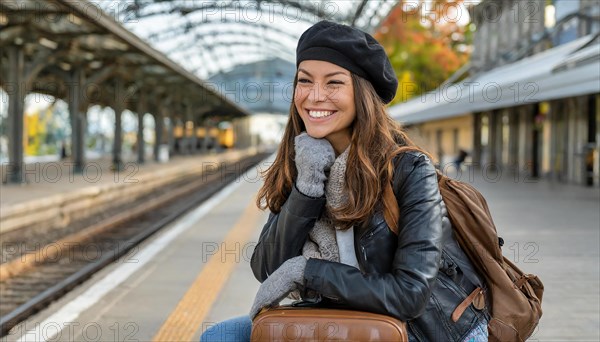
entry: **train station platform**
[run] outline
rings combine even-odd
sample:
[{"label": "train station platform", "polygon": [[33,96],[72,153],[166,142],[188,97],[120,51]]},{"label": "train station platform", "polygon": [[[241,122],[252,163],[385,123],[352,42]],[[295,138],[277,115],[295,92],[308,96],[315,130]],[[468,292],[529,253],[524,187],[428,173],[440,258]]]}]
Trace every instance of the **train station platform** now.
[{"label": "train station platform", "polygon": [[[66,296],[32,318],[15,327],[4,341],[91,341],[197,341],[200,333],[215,322],[239,315],[247,314],[259,285],[249,268],[249,259],[267,215],[254,206],[255,194],[262,184],[257,177],[257,168],[252,168],[237,181],[226,187],[218,194],[146,242],[125,258],[111,265]],[[525,271],[539,275],[546,288],[543,303],[544,314],[539,327],[530,341],[600,341],[600,272],[598,268],[600,232],[600,194],[598,189],[530,180],[524,177],[504,176],[491,179],[475,172],[474,178],[465,175],[460,179],[473,183],[487,198],[500,235],[505,239],[504,254]]]},{"label": "train station platform", "polygon": [[[24,169],[26,182],[20,184],[0,183],[0,234],[26,226],[44,228],[59,228],[67,226],[72,221],[113,207],[124,201],[131,201],[159,187],[191,175],[199,174],[204,171],[213,172],[224,162],[234,162],[240,160],[245,155],[259,153],[256,148],[240,150],[229,150],[218,153],[187,155],[177,155],[164,163],[150,161],[140,164],[134,161],[124,161],[121,172],[113,172],[111,158],[100,158],[88,161],[81,173],[73,173],[73,165],[69,160],[26,163]],[[4,180],[7,175],[7,167],[3,166],[1,174]],[[229,172],[236,172],[234,165]]]},{"label": "train station platform", "polygon": [[[240,154],[240,150],[226,150],[220,153],[212,152],[208,154],[180,155],[171,156],[167,162],[157,162],[153,160],[148,160],[140,165],[135,159],[123,160],[123,170],[119,173],[115,173],[112,169],[112,162],[110,157],[98,157],[87,161],[82,173],[73,173],[73,163],[68,160],[55,160],[26,163],[24,169],[26,180],[23,184],[15,184],[0,182],[0,207],[8,207],[33,200],[58,194],[64,194],[88,187],[102,186],[110,184],[126,184],[142,182],[157,172],[172,169],[184,169],[192,164],[196,165],[203,162],[219,162],[231,156]],[[2,181],[7,177],[8,171],[4,164],[0,174]]]},{"label": "train station platform", "polygon": [[267,214],[258,210],[254,203],[254,197],[261,184],[257,175],[262,163],[250,170],[211,199],[144,243],[122,260],[110,266],[30,320],[14,328],[5,340],[38,341],[48,340],[65,341],[96,339],[102,341],[177,341],[198,340],[201,328],[226,317],[247,313],[259,284],[253,277],[248,264],[260,227],[266,220]]}]

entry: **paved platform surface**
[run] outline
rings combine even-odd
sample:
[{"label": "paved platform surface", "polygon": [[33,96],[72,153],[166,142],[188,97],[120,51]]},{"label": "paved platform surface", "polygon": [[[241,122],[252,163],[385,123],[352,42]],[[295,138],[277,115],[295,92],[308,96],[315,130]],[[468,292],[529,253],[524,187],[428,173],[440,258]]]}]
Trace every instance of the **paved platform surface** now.
[{"label": "paved platform surface", "polygon": [[[108,156],[97,159],[88,160],[82,172],[73,174],[73,164],[68,160],[44,162],[38,162],[26,164],[24,169],[26,176],[27,182],[22,184],[5,184],[0,181],[0,208],[44,197],[70,192],[87,187],[111,184],[124,184],[134,182],[143,182],[146,177],[153,177],[158,170],[178,166],[183,166],[192,161],[197,162],[210,161],[216,154],[196,154],[192,155],[174,155],[167,163],[160,163],[148,158],[145,163],[139,164],[134,160],[124,160],[124,169],[117,174],[111,170],[111,160]],[[0,179],[6,179],[6,164],[2,166]],[[231,153],[226,151],[220,153]]]},{"label": "paved platform surface", "polygon": [[[223,192],[149,241],[122,260],[112,265],[65,297],[17,328],[4,340],[57,341],[197,341],[201,331],[215,322],[247,313],[259,284],[248,267],[252,249],[267,215],[254,207],[255,195],[261,184],[257,179],[256,168],[231,187],[224,188]],[[546,287],[543,304],[544,314],[539,328],[529,341],[600,341],[600,189],[550,183],[545,181],[533,182],[521,177],[515,182],[513,175],[493,180],[476,172],[473,183],[487,198],[500,234],[505,240],[504,254],[527,272],[539,274]],[[471,181],[464,174],[462,180]]]},{"label": "paved platform surface", "polygon": [[[532,336],[531,341],[600,341],[600,189],[541,181],[529,180],[523,175],[515,177],[511,175],[500,176],[499,181],[493,181],[493,177],[482,177],[481,172],[476,172],[478,176],[474,184],[486,197],[500,235],[506,240],[502,253],[525,272],[537,274],[544,283],[545,289],[542,306],[543,316],[537,332]],[[464,180],[469,179],[464,175]]]}]

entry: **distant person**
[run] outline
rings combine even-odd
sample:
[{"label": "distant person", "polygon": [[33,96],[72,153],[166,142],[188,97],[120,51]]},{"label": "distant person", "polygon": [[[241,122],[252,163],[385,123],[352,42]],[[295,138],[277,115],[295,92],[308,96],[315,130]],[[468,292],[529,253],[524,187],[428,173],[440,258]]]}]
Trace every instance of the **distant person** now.
[{"label": "distant person", "polygon": [[454,161],[454,163],[457,169],[460,169],[462,164],[466,159],[467,155],[468,157],[468,152],[467,152],[462,149],[460,149],[458,154]]},{"label": "distant person", "polygon": [[66,145],[65,141],[61,141],[60,150],[60,159],[63,160],[67,159],[68,156],[67,153]]},{"label": "distant person", "polygon": [[[464,276],[459,265],[471,264],[455,240],[438,188],[436,171],[427,153],[419,149],[386,111],[385,107],[396,95],[398,80],[382,46],[368,34],[348,26],[322,21],[309,28],[300,38],[297,49],[297,72],[294,81],[294,96],[285,133],[273,164],[265,173],[265,182],[258,194],[257,205],[272,212],[263,228],[251,259],[251,266],[255,276],[262,283],[249,314],[218,323],[204,332],[200,341],[249,341],[253,319],[265,307],[273,306],[293,291],[326,307],[331,305],[392,316],[408,323],[409,341],[487,341],[488,311],[472,307],[466,296],[478,287]],[[450,316],[462,303],[466,303],[464,312],[454,321]],[[399,207],[399,217],[388,210],[394,206]]]}]

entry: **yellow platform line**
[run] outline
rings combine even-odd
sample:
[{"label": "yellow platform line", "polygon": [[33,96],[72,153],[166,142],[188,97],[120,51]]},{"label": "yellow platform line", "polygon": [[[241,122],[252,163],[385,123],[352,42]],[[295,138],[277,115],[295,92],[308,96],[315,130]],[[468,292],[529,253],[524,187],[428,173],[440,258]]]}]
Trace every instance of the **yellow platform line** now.
[{"label": "yellow platform line", "polygon": [[[219,294],[238,262],[242,259],[241,255],[234,256],[230,251],[234,246],[239,246],[238,253],[242,253],[243,247],[258,224],[259,219],[263,217],[262,213],[255,205],[252,200],[240,218],[221,244],[219,250],[213,254],[191,286],[154,337],[152,341],[191,341],[196,331],[201,328],[203,321],[211,309]],[[220,253],[221,249],[226,252]]]}]

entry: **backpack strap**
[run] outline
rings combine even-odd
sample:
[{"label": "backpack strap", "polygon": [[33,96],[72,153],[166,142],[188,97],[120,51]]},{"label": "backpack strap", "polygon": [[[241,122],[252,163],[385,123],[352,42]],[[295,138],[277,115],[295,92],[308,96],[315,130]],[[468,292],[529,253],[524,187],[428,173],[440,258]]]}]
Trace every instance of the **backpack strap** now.
[{"label": "backpack strap", "polygon": [[[454,235],[454,231],[453,229],[451,238],[444,242],[444,246],[443,248],[452,259],[452,260],[461,270],[465,276],[473,286],[483,288],[484,284],[479,275],[468,261],[467,263],[468,257],[462,250],[458,244]],[[384,211],[384,215],[386,222],[391,227],[397,228],[398,221],[400,216],[400,209],[398,206],[396,189],[398,189],[397,175],[396,173],[384,191],[384,202],[393,203],[388,209],[387,205]],[[438,179],[438,186],[444,186],[447,179],[439,170],[436,170]],[[398,169],[402,155],[400,154],[393,158],[394,170]],[[394,186],[391,185],[393,181]]]},{"label": "backpack strap", "polygon": [[[483,303],[481,303],[483,296],[483,291],[479,286],[467,296],[463,302],[456,307],[451,316],[452,322],[457,322],[460,318],[464,312],[469,306],[469,305],[473,304],[477,307]],[[480,307],[479,310],[483,309],[483,307]]]},{"label": "backpack strap", "polygon": [[[444,244],[444,249],[458,266],[461,270],[466,278],[475,286],[478,287],[485,288],[485,284],[472,264],[465,260],[469,260],[468,256],[464,253],[454,235],[454,228],[452,228],[452,238]],[[439,170],[436,170],[438,178],[438,186],[440,187],[446,186],[447,176],[443,175]],[[449,216],[446,211],[447,218],[450,220]]]},{"label": "backpack strap", "polygon": [[399,217],[399,208],[396,201],[396,197],[393,190],[392,186],[389,182],[383,194],[384,200],[384,210],[383,212],[384,218],[387,224],[393,231],[397,233]]}]

